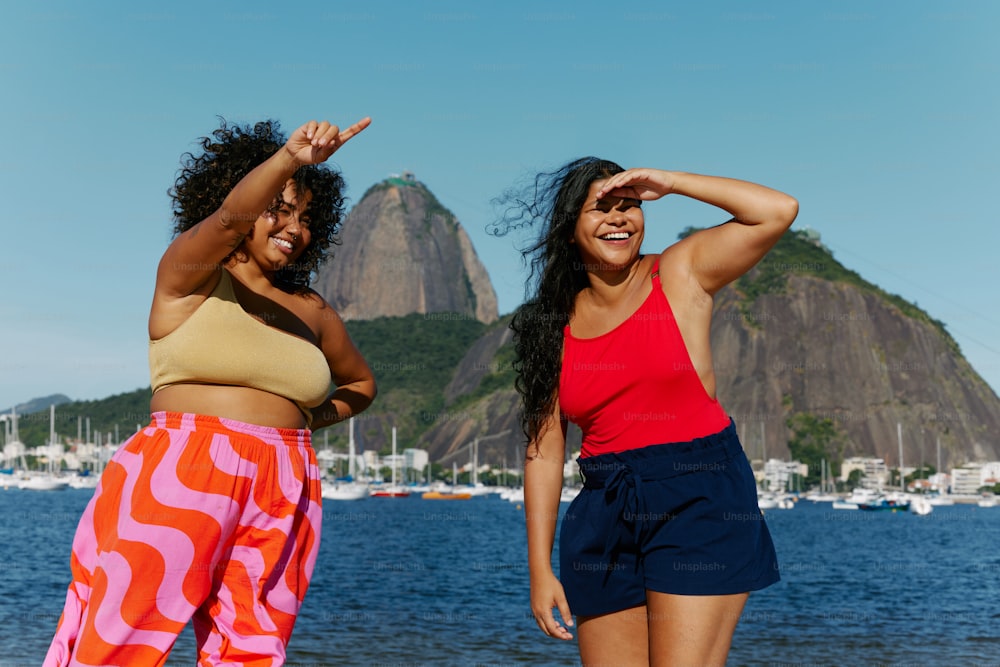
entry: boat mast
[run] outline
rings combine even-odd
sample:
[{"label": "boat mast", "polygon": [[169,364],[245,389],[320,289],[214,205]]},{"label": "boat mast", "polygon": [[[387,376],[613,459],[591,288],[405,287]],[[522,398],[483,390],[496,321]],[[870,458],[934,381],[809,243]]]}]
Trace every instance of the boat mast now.
[{"label": "boat mast", "polygon": [[899,451],[899,463],[900,485],[901,492],[905,493],[905,486],[903,468],[903,447],[901,433],[901,423],[897,421],[897,435]]},{"label": "boat mast", "polygon": [[[939,476],[941,473],[941,463],[940,440],[940,436],[938,435],[936,439],[937,457],[937,465],[936,472]],[[938,477],[939,481],[942,478]]]},{"label": "boat mast", "polygon": [[356,465],[355,460],[355,451],[354,428],[354,418],[353,416],[349,418],[349,449],[348,453],[349,457],[349,467],[348,474],[353,482],[354,479]]},{"label": "boat mast", "polygon": [[395,425],[392,429],[392,486],[395,487],[396,485],[396,429]]},{"label": "boat mast", "polygon": [[48,466],[50,474],[55,472],[55,442],[56,438],[55,427],[55,406],[53,403],[50,407],[50,423],[49,446],[49,462]]}]

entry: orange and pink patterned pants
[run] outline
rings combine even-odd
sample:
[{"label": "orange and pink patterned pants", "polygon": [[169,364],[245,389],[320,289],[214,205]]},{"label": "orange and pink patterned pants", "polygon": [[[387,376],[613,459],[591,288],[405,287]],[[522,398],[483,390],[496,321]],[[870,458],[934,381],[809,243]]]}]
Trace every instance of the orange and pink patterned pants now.
[{"label": "orange and pink patterned pants", "polygon": [[182,628],[193,618],[200,665],[280,665],[311,576],[319,547],[322,514],[320,476],[308,430],[278,429],[200,415],[155,412],[149,425],[123,444],[108,465],[78,527],[71,552],[72,579],[59,625],[43,665],[126,665],[130,667],[162,665]]}]

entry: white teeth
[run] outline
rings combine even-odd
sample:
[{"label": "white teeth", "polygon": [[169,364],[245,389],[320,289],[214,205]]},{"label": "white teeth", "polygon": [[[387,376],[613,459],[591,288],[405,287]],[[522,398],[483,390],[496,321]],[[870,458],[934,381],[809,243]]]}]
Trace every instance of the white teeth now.
[{"label": "white teeth", "polygon": [[627,232],[614,232],[616,233],[610,233],[599,237],[606,240],[621,240],[628,239],[631,235]]},{"label": "white teeth", "polygon": [[289,249],[293,249],[293,244],[286,240],[276,237],[272,237],[276,244],[280,245]]}]

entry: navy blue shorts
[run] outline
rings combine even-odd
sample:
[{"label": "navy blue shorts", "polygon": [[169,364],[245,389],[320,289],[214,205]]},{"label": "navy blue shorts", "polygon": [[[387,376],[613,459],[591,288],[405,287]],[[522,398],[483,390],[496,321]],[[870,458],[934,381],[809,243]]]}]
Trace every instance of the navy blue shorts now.
[{"label": "navy blue shorts", "polygon": [[560,533],[560,576],[572,613],[584,616],[606,614],[646,603],[646,590],[681,595],[714,595],[735,594],[762,589],[780,580],[774,545],[757,503],[756,483],[732,421],[726,429],[715,434],[688,442],[653,445],[643,448],[579,459],[585,487],[565,512]]}]

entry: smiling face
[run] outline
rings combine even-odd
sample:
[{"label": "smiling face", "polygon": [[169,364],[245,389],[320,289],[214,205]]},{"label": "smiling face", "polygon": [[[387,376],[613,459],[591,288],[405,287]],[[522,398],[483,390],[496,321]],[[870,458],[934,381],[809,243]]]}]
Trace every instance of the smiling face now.
[{"label": "smiling face", "polygon": [[255,260],[262,269],[268,272],[276,271],[295,262],[308,246],[311,240],[308,210],[312,195],[309,190],[299,193],[293,180],[289,180],[280,196],[272,207],[257,219],[251,234],[245,239],[244,244],[248,255]]},{"label": "smiling face", "polygon": [[644,219],[639,198],[628,196],[631,192],[608,194],[598,201],[597,192],[605,180],[601,179],[590,184],[587,196],[578,217],[571,242],[577,246],[587,273],[599,273],[607,271],[618,271],[628,266],[638,257],[644,234]]}]

